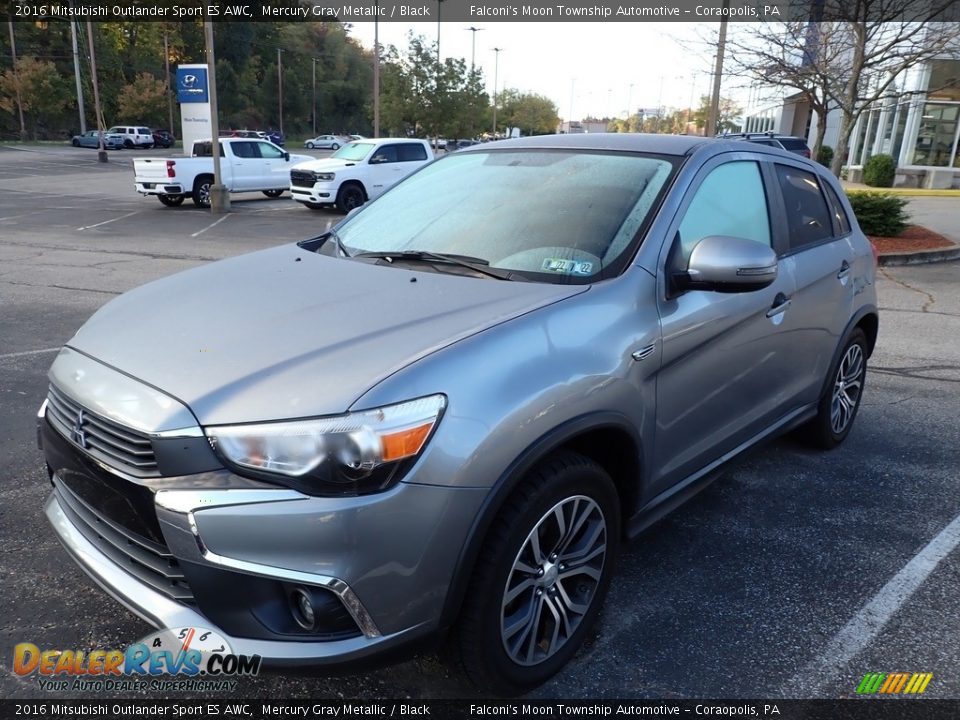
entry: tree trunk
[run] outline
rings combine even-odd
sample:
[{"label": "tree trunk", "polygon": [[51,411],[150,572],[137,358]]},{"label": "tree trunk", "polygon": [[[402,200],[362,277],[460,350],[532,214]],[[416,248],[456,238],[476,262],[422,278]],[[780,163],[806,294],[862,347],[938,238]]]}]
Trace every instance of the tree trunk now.
[{"label": "tree trunk", "polygon": [[814,143],[811,149],[812,160],[817,161],[824,140],[826,129],[826,125],[828,114],[828,110],[822,108],[818,108],[814,110],[817,119],[817,129]]},{"label": "tree trunk", "polygon": [[846,162],[846,158],[849,147],[849,137],[852,131],[854,123],[854,119],[852,113],[844,109],[842,113],[837,145],[830,169],[836,177],[840,177],[841,170]]}]

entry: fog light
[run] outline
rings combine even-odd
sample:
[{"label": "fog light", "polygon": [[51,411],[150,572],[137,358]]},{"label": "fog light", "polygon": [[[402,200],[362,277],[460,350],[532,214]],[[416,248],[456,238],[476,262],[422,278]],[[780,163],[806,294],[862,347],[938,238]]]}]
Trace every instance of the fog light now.
[{"label": "fog light", "polygon": [[298,588],[293,591],[292,600],[294,618],[299,625],[307,630],[313,630],[315,626],[316,618],[312,600],[309,593],[305,589]]}]

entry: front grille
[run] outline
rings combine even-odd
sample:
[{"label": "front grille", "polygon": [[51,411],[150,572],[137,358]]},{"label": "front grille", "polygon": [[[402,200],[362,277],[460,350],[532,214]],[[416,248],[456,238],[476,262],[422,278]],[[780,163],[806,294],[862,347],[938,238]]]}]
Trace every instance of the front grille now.
[{"label": "front grille", "polygon": [[142,432],[129,428],[89,411],[51,384],[49,388],[47,414],[52,426],[66,438],[95,458],[110,466],[137,477],[159,477],[155,454],[150,438]]},{"label": "front grille", "polygon": [[176,559],[165,545],[138,534],[119,524],[102,517],[59,477],[55,475],[53,479],[54,491],[61,508],[79,532],[117,565],[146,584],[174,600],[185,603],[194,603],[194,596]]},{"label": "front grille", "polygon": [[295,169],[290,172],[292,185],[301,187],[312,188],[316,181],[316,177],[314,171],[304,170],[299,170]]}]

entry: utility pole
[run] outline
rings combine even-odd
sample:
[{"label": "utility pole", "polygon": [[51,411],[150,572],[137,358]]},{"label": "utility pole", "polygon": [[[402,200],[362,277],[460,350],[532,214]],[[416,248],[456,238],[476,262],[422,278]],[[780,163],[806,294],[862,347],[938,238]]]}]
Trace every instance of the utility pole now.
[{"label": "utility pole", "polygon": [[570,107],[568,119],[568,125],[567,132],[570,133],[572,132],[573,113],[574,108],[575,86],[575,82],[576,78],[574,76],[571,81]]},{"label": "utility pole", "polygon": [[491,49],[495,52],[495,64],[494,87],[493,110],[493,132],[494,140],[496,140],[497,130],[497,124],[496,120],[497,116],[497,101],[498,65],[499,53],[505,49],[503,48],[495,47]]},{"label": "utility pole", "polygon": [[80,70],[78,44],[76,28],[76,21],[70,20],[73,59],[74,65],[76,90],[80,124],[80,133],[85,135],[86,129],[85,110]]},{"label": "utility pole", "polygon": [[373,131],[374,138],[379,138],[380,134],[380,56],[378,24],[379,10],[379,0],[376,4],[375,26],[374,27],[375,31],[373,81],[373,96],[374,108]]},{"label": "utility pole", "polygon": [[166,77],[166,91],[168,103],[168,123],[169,121],[168,131],[172,134],[174,133],[173,112],[173,102],[170,84],[170,72],[168,38],[168,30],[165,25],[164,32],[164,53]]},{"label": "utility pole", "polygon": [[632,101],[632,94],[634,83],[630,83],[629,85],[627,106],[626,117],[628,125],[628,132],[629,130],[629,122],[631,115],[630,109]]},{"label": "utility pole", "polygon": [[437,62],[438,68],[440,65],[440,45],[441,11],[441,5],[444,0],[437,0],[437,23],[438,27],[437,32]]},{"label": "utility pole", "polygon": [[90,54],[91,74],[95,106],[95,110],[98,132],[98,161],[103,163],[108,162],[108,157],[104,145],[104,132],[105,130],[99,96],[98,80],[96,66],[94,39],[92,24],[91,20],[87,20],[87,30]]},{"label": "utility pole", "polygon": [[21,140],[26,140],[26,130],[20,91],[19,76],[17,65],[17,61],[13,21],[8,19],[11,48],[11,53],[16,91],[15,93],[19,116],[20,130]]},{"label": "utility pole", "polygon": [[279,130],[281,135],[283,135],[283,95],[282,72],[282,49],[278,47],[277,52],[278,87],[278,102]]},{"label": "utility pole", "polygon": [[312,117],[313,136],[317,136],[317,121],[316,123],[317,105],[316,78],[316,64],[317,58],[313,57],[312,60],[312,109],[311,113]]},{"label": "utility pole", "polygon": [[471,26],[465,29],[472,32],[472,40],[471,63],[471,73],[473,73],[475,69],[475,48],[476,32],[485,30],[483,28],[479,28]]},{"label": "utility pole", "polygon": [[[727,26],[726,13],[723,15],[720,25],[712,94],[705,133],[705,137],[712,137],[716,135],[718,120],[721,84]],[[724,0],[723,7],[725,13],[729,10],[730,0]]]},{"label": "utility pole", "polygon": [[223,214],[230,211],[230,199],[229,192],[222,183],[220,151],[219,126],[214,44],[213,23],[210,19],[204,19],[204,29],[206,57],[208,67],[208,90],[211,118],[211,152],[214,170],[214,183],[210,190],[210,205],[212,214]]}]

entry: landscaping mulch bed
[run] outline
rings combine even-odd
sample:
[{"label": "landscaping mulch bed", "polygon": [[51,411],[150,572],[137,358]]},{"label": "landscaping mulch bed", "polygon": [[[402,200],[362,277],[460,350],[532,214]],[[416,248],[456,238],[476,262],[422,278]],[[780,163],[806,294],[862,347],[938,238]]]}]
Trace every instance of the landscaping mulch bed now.
[{"label": "landscaping mulch bed", "polygon": [[880,254],[893,253],[902,253],[914,251],[939,249],[952,247],[956,244],[946,237],[921,226],[909,225],[899,237],[868,236]]}]

